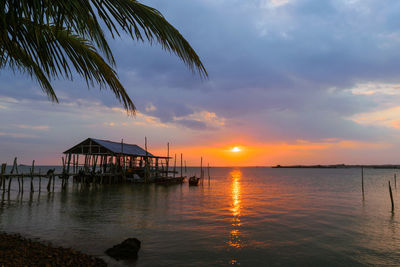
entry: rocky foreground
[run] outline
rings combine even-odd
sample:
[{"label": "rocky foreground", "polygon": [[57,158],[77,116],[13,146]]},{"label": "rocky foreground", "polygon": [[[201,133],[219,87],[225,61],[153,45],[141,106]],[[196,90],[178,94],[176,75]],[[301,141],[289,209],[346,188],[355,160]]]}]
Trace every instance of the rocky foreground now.
[{"label": "rocky foreground", "polygon": [[17,234],[0,233],[0,266],[69,266],[108,266],[103,260],[74,250],[69,248],[56,247],[39,242],[24,238]]}]

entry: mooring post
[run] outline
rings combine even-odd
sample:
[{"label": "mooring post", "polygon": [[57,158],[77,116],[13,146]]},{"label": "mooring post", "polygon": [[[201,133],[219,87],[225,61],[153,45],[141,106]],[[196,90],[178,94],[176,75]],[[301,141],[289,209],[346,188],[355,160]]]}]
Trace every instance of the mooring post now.
[{"label": "mooring post", "polygon": [[32,163],[32,167],[30,171],[31,173],[30,172],[31,176],[31,192],[34,192],[33,180],[34,176],[34,166],[35,160],[33,160]]},{"label": "mooring post", "polygon": [[388,181],[389,192],[391,201],[392,214],[394,211],[394,203],[393,198],[392,191],[390,183],[390,181]]},{"label": "mooring post", "polygon": [[5,178],[4,176],[6,168],[6,163],[3,163],[1,166],[1,174],[0,187],[1,189],[1,185],[3,187],[3,191],[5,191]]},{"label": "mooring post", "polygon": [[364,181],[363,176],[364,178],[363,171],[363,167],[361,167],[361,176],[362,180],[361,178],[362,182],[362,193],[364,199]]},{"label": "mooring post", "polygon": [[48,178],[47,191],[50,192],[51,184],[51,177],[52,179],[51,173],[48,172],[47,176]]},{"label": "mooring post", "polygon": [[183,155],[181,152],[180,170],[181,174],[181,179],[183,176]]},{"label": "mooring post", "polygon": [[200,172],[201,185],[202,183],[203,185],[203,167],[202,166],[203,158],[201,157]]},{"label": "mooring post", "polygon": [[2,181],[3,191],[5,191],[5,185],[6,187],[5,181],[6,183],[6,177],[4,177],[5,172],[6,174],[6,169],[7,163],[3,163],[2,166],[3,179]]},{"label": "mooring post", "polygon": [[174,155],[174,163],[173,174],[173,178],[175,178],[176,174],[176,152]]},{"label": "mooring post", "polygon": [[167,152],[166,167],[166,177],[168,177],[169,169],[169,141],[167,144]]},{"label": "mooring post", "polygon": [[208,183],[210,183],[210,166],[208,162],[208,169],[207,167],[208,175]]}]

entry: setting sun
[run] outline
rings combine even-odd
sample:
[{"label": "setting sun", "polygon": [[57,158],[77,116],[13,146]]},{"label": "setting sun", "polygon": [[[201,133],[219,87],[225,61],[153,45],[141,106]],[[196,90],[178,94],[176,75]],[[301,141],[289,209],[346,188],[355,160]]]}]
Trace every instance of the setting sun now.
[{"label": "setting sun", "polygon": [[233,147],[231,151],[234,152],[239,152],[242,150],[238,147]]}]

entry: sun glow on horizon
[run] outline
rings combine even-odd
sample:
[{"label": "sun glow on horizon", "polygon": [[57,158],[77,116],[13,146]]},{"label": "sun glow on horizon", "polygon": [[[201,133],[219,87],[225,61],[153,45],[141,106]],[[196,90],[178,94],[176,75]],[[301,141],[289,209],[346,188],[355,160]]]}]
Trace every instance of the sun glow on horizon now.
[{"label": "sun glow on horizon", "polygon": [[234,152],[240,152],[241,150],[241,148],[236,146],[234,147],[233,147],[231,151]]}]

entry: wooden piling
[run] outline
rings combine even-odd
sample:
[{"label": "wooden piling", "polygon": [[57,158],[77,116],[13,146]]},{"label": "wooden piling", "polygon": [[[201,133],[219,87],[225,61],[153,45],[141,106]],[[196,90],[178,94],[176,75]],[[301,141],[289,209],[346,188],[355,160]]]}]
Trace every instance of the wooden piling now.
[{"label": "wooden piling", "polygon": [[396,179],[397,181],[396,174],[394,174],[394,175],[395,189],[397,189],[397,182]]},{"label": "wooden piling", "polygon": [[9,179],[8,188],[8,192],[10,192],[11,184],[12,180],[12,176],[10,176]]},{"label": "wooden piling", "polygon": [[4,187],[3,188],[3,193],[5,190],[5,182],[6,178],[4,176],[6,169],[6,163],[3,163],[1,166],[1,171],[0,173],[1,177],[0,184],[1,182],[0,186]]},{"label": "wooden piling", "polygon": [[67,174],[71,173],[69,172],[70,170],[71,154],[71,153],[68,154],[67,167]]},{"label": "wooden piling", "polygon": [[208,183],[210,183],[210,166],[208,162],[208,169],[207,167],[208,177]]},{"label": "wooden piling", "polygon": [[173,178],[175,178],[176,174],[176,152],[174,155],[174,163],[173,174]]},{"label": "wooden piling", "polygon": [[35,160],[32,161],[32,166],[30,171],[31,179],[31,184],[30,182],[31,186],[31,192],[34,192],[33,180],[34,176],[33,177],[34,173],[34,166]]},{"label": "wooden piling", "polygon": [[202,166],[203,158],[201,157],[200,172],[200,176],[201,182],[203,185],[203,170]]},{"label": "wooden piling", "polygon": [[183,155],[181,152],[181,156],[180,167],[181,177],[183,177]]},{"label": "wooden piling", "polygon": [[361,178],[362,182],[362,194],[364,198],[364,180],[363,167],[361,167],[361,176],[362,180]]},{"label": "wooden piling", "polygon": [[62,157],[62,164],[63,168],[62,172],[65,173],[66,169],[65,163],[66,165],[64,157]]},{"label": "wooden piling", "polygon": [[168,177],[169,167],[169,141],[167,144],[167,152],[166,167],[166,177]]},{"label": "wooden piling", "polygon": [[390,183],[390,181],[388,181],[389,192],[391,201],[391,205],[392,213],[394,212],[394,203],[393,198],[392,191]]},{"label": "wooden piling", "polygon": [[48,178],[47,191],[50,192],[51,184],[51,177],[52,177],[50,173],[48,176]]}]

